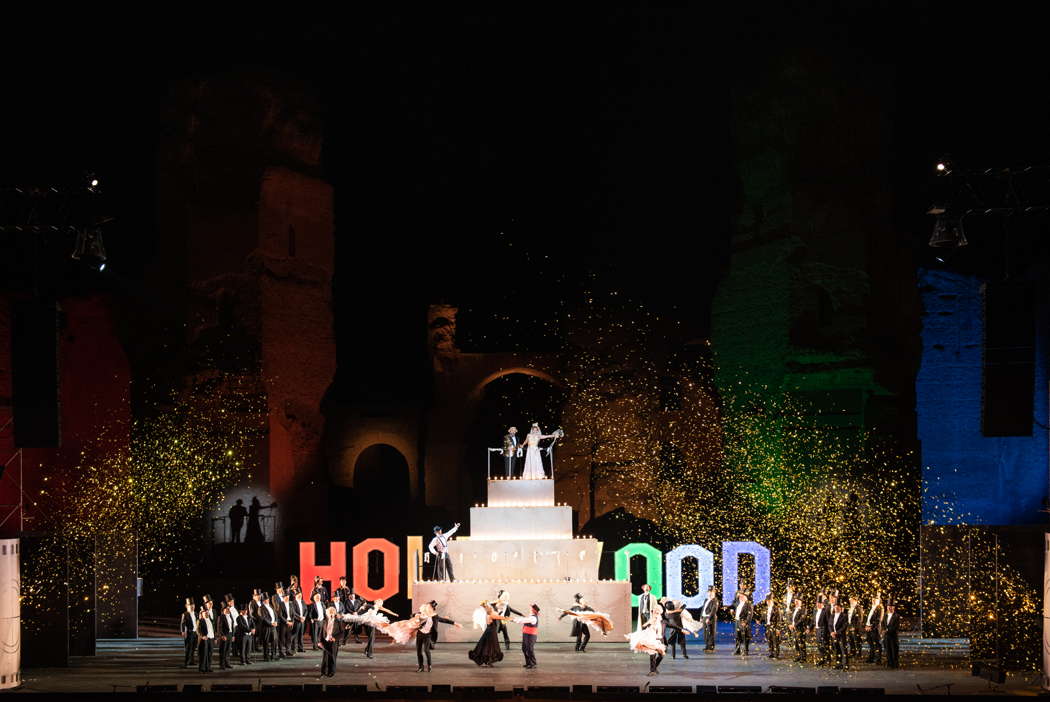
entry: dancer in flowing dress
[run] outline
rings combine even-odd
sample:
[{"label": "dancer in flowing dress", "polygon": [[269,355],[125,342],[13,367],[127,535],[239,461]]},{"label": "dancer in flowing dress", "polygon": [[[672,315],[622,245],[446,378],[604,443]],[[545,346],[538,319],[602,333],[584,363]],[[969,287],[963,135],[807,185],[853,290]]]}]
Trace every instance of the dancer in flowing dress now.
[{"label": "dancer in flowing dress", "polygon": [[629,646],[632,651],[646,654],[650,656],[650,667],[649,676],[654,676],[658,674],[658,669],[666,651],[666,647],[662,640],[662,623],[663,607],[650,597],[651,607],[648,619],[645,624],[639,624],[639,629],[632,633],[624,636],[628,639]]},{"label": "dancer in flowing dress", "polygon": [[557,437],[557,433],[549,435],[543,434],[538,424],[533,422],[529,433],[526,437],[526,446],[527,446],[524,470],[521,477],[523,479],[546,479],[547,477],[543,465],[539,445],[540,440]]},{"label": "dancer in flowing dress", "polygon": [[[501,661],[503,657],[503,653],[499,644],[498,632],[500,623],[507,618],[497,613],[487,601],[481,603],[480,607],[484,612],[485,627],[482,635],[474,649],[468,652],[468,657],[479,666],[492,667],[494,663]],[[477,617],[474,622],[481,623]]]}]

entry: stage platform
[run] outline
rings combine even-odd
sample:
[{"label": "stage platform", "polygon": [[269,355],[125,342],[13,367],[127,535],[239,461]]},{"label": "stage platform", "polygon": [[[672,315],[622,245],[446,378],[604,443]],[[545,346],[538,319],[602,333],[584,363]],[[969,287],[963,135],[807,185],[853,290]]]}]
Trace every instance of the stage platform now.
[{"label": "stage platform", "polygon": [[[1038,692],[1038,674],[1011,675],[1004,686],[971,676],[964,641],[903,639],[902,645],[902,669],[893,671],[861,663],[855,670],[846,672],[766,658],[764,646],[753,647],[749,658],[734,656],[728,639],[714,654],[702,654],[700,643],[690,643],[690,660],[666,658],[657,677],[648,677],[648,656],[631,653],[622,640],[605,644],[593,639],[586,653],[576,653],[572,643],[541,643],[537,645],[538,670],[524,670],[520,650],[512,649],[495,668],[479,668],[467,658],[470,643],[440,643],[435,650],[433,673],[416,673],[415,649],[378,642],[374,660],[363,657],[363,646],[351,644],[340,652],[336,678],[319,679],[320,652],[309,650],[293,658],[204,674],[181,668],[182,644],[178,638],[99,641],[96,657],[75,658],[70,668],[25,669],[23,693],[133,693],[140,685],[201,685],[210,700],[220,699],[216,685],[244,684],[265,692],[265,685],[308,685],[307,692],[321,696],[363,694],[362,688],[325,691],[321,686],[360,685],[376,697],[412,697],[411,690],[398,690],[399,686],[450,686],[436,690],[430,697],[455,696],[457,689],[469,695],[467,688],[492,686],[496,692],[487,697],[502,697],[533,688],[570,687],[580,685],[637,688],[640,693],[657,695],[660,687],[687,686],[692,690],[715,693],[719,688],[757,686],[766,697],[771,687],[820,688],[877,688],[889,694],[919,695],[1034,694]],[[526,696],[555,699],[569,695],[537,691]],[[627,692],[613,690],[592,698],[615,698]]]}]

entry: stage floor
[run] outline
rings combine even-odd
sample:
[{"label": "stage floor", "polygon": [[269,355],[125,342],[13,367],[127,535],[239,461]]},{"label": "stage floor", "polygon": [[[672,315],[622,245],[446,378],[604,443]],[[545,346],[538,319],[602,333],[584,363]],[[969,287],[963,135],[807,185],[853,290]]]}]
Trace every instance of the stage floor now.
[{"label": "stage floor", "polygon": [[538,669],[525,671],[520,650],[511,649],[495,668],[479,668],[466,657],[471,644],[441,642],[434,651],[433,673],[416,673],[415,649],[377,642],[374,660],[365,659],[362,646],[351,644],[340,651],[335,679],[319,679],[320,652],[308,649],[294,658],[203,674],[181,668],[182,652],[181,639],[100,640],[95,657],[76,658],[70,668],[25,669],[23,692],[127,692],[142,684],[203,684],[205,690],[215,683],[252,683],[257,690],[264,684],[305,683],[366,684],[373,690],[402,685],[494,686],[498,690],[537,686],[606,685],[638,686],[644,691],[647,685],[758,685],[765,691],[773,685],[810,687],[825,686],[884,688],[888,694],[978,694],[999,693],[1030,694],[1038,692],[1038,674],[1010,676],[1006,685],[995,685],[970,675],[969,665],[950,642],[938,645],[936,641],[902,641],[902,669],[894,671],[863,664],[848,672],[768,659],[763,646],[753,647],[751,657],[735,657],[728,641],[712,654],[703,654],[699,644],[691,645],[690,660],[665,658],[658,676],[648,678],[648,656],[630,653],[625,643],[591,643],[586,653],[576,653],[572,643],[541,643],[537,645]]}]

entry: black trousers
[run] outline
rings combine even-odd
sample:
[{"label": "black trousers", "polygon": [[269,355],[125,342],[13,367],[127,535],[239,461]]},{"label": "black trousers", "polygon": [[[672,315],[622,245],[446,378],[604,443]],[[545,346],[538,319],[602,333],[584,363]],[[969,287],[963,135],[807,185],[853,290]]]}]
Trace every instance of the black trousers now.
[{"label": "black trousers", "polygon": [[857,658],[862,652],[862,639],[861,630],[857,627],[850,626],[847,631],[850,655]]},{"label": "black trousers", "polygon": [[233,642],[231,637],[228,636],[223,639],[222,637],[218,642],[219,652],[219,664],[221,669],[229,668],[231,667],[230,660],[230,653]]},{"label": "black trousers", "polygon": [[576,638],[576,644],[575,649],[578,651],[583,651],[590,639],[590,628],[581,622],[577,631]]},{"label": "black trousers", "polygon": [[241,634],[235,638],[234,647],[235,652],[239,657],[241,663],[246,664],[250,661],[251,651],[251,638],[250,634]]},{"label": "black trousers", "polygon": [[184,641],[184,666],[190,666],[193,662],[195,652],[198,646],[198,638],[196,632],[187,632]]},{"label": "black trousers", "polygon": [[424,656],[427,668],[431,667],[431,652],[433,645],[433,640],[431,636],[432,632],[425,633],[417,633],[416,640],[416,651],[418,665],[421,669],[424,665]]},{"label": "black trousers", "polygon": [[847,636],[843,635],[832,639],[832,646],[836,659],[836,664],[845,668],[849,668],[849,644]]},{"label": "black trousers", "polygon": [[510,650],[509,633],[505,621],[500,621],[498,629],[498,633],[501,633],[504,641],[506,650]]},{"label": "black trousers", "polygon": [[261,642],[264,662],[276,658],[277,654],[277,627],[272,626],[264,622],[262,631]]},{"label": "black trousers", "polygon": [[304,652],[303,639],[305,622],[295,619],[291,628],[291,639],[290,650],[298,652]]},{"label": "black trousers", "polygon": [[827,664],[830,660],[830,636],[821,629],[814,630],[814,638],[818,651],[818,659],[817,664],[822,665]]},{"label": "black trousers", "polygon": [[650,672],[657,672],[658,668],[664,657],[664,654],[656,653],[650,656]]},{"label": "black trousers", "polygon": [[881,663],[882,657],[882,652],[881,638],[877,627],[873,626],[866,633],[867,642],[869,647],[868,663]]},{"label": "black trousers", "polygon": [[886,663],[889,668],[894,669],[899,668],[899,646],[898,635],[895,633],[886,633],[883,637],[883,646],[886,656]]},{"label": "black trousers", "polygon": [[675,627],[667,627],[665,630],[665,643],[669,648],[673,658],[676,658],[676,645],[680,645],[682,655],[687,658],[686,639],[686,635],[683,630]]},{"label": "black trousers", "polygon": [[806,636],[804,631],[800,629],[796,629],[792,634],[796,652],[796,659],[800,661],[804,661],[807,653],[806,646]]},{"label": "black trousers", "polygon": [[277,647],[280,655],[288,655],[292,652],[290,648],[292,637],[292,626],[283,620],[278,623],[277,632]]},{"label": "black trousers", "polygon": [[199,659],[198,668],[199,672],[211,672],[211,660],[213,648],[213,640],[206,638],[200,640],[198,646],[198,655]]},{"label": "black trousers", "polygon": [[531,634],[523,633],[521,646],[526,665],[529,667],[536,667],[537,663],[534,651],[534,649],[537,638],[537,634]]},{"label": "black trousers", "polygon": [[321,667],[321,676],[334,676],[339,648],[338,642],[332,641],[322,641],[321,644],[323,651]]},{"label": "black trousers", "polygon": [[749,651],[749,647],[751,640],[751,629],[750,624],[744,624],[736,623],[736,649],[738,652],[743,645],[745,652]]},{"label": "black trousers", "polygon": [[454,574],[453,565],[451,559],[447,557],[443,558],[439,555],[434,557],[432,568],[432,580],[443,580],[454,581]]},{"label": "black trousers", "polygon": [[317,649],[321,647],[320,645],[322,636],[322,626],[323,622],[320,620],[312,620],[311,625],[311,630],[312,648]]},{"label": "black trousers", "polygon": [[765,635],[770,655],[776,658],[779,658],[780,652],[781,636],[781,632],[776,625],[767,625],[765,628]]},{"label": "black trousers", "polygon": [[704,630],[704,638],[705,650],[715,650],[715,644],[717,632],[717,618],[713,616],[707,618],[704,623],[703,632]]},{"label": "black trousers", "polygon": [[253,619],[254,627],[256,631],[256,635],[252,637],[252,642],[253,650],[258,651],[262,650],[264,636],[263,633],[268,626],[260,617],[254,617]]},{"label": "black trousers", "polygon": [[368,631],[367,634],[367,640],[365,650],[365,654],[369,656],[373,654],[374,647],[375,633],[375,628],[372,626],[367,626]]}]

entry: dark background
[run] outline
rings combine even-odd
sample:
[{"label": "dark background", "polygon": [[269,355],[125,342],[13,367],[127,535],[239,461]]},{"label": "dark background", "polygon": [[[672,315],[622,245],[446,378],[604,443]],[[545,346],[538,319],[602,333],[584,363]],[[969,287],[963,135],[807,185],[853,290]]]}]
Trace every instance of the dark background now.
[{"label": "dark background", "polygon": [[[110,272],[90,282],[137,294],[149,285],[141,272],[156,252],[156,144],[164,128],[157,107],[172,79],[258,65],[307,79],[321,89],[325,104],[325,176],[337,186],[336,325],[341,341],[367,331],[373,344],[341,344],[341,363],[384,362],[380,393],[410,391],[417,380],[397,371],[420,350],[417,324],[427,302],[444,298],[461,306],[464,350],[526,346],[537,350],[555,343],[557,311],[588,293],[614,291],[680,317],[699,337],[705,334],[707,301],[724,266],[739,188],[733,172],[731,98],[788,55],[830,56],[846,75],[887,80],[893,93],[885,107],[892,125],[891,177],[897,226],[922,240],[929,227],[930,167],[943,153],[974,167],[1047,161],[1047,71],[1035,22],[1018,7],[973,14],[947,3],[750,3],[738,9],[632,4],[570,9],[523,5],[480,14],[406,10],[388,15],[354,8],[340,20],[179,15],[148,25],[98,14],[25,21],[6,45],[4,184],[61,183],[93,170],[102,179],[108,208],[120,218],[107,229]],[[341,387],[355,397],[367,388]]]}]

